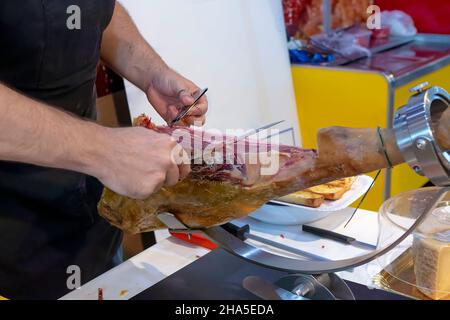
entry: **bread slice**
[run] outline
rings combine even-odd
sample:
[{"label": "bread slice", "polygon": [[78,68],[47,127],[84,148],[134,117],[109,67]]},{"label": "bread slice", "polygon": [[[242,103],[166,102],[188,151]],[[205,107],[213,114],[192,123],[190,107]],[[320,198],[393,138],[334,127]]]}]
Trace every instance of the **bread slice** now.
[{"label": "bread slice", "polygon": [[350,190],[350,189],[354,183],[356,181],[357,177],[347,177],[349,178],[345,178],[327,183],[326,185],[337,187],[341,187],[345,189]]},{"label": "bread slice", "polygon": [[324,196],[328,200],[337,200],[341,199],[346,192],[350,190],[352,186],[356,179],[356,178],[352,177],[350,178],[346,178],[335,181],[322,185],[312,187],[306,190],[307,191],[318,194]]},{"label": "bread slice", "polygon": [[320,185],[322,186],[318,186],[307,189],[307,191],[318,194],[318,195],[322,195],[328,200],[337,200],[342,198],[344,194],[347,190],[343,188],[339,187],[335,187],[326,185]]},{"label": "bread slice", "polygon": [[301,191],[282,197],[278,199],[279,201],[306,206],[316,208],[320,207],[324,202],[325,198],[323,195],[318,194],[306,191]]},{"label": "bread slice", "polygon": [[282,197],[278,199],[279,201],[311,207],[316,208],[320,207],[324,202],[326,200],[337,200],[343,197],[346,192],[351,189],[352,186],[356,179],[356,177],[350,177],[331,182],[326,184],[314,187],[301,191]]}]

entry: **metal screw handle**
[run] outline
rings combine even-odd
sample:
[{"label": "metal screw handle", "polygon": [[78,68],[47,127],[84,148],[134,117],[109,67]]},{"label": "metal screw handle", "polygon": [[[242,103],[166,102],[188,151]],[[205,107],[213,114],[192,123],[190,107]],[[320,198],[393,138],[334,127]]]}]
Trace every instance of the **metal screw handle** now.
[{"label": "metal screw handle", "polygon": [[410,93],[420,93],[424,91],[429,86],[429,82],[423,82],[409,89]]}]

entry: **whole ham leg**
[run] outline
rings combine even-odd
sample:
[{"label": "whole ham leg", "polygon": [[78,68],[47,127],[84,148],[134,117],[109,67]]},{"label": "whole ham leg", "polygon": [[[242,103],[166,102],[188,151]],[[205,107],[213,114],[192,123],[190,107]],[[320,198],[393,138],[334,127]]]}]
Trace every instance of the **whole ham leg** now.
[{"label": "whole ham leg", "polygon": [[[125,231],[134,233],[150,231],[166,227],[156,218],[159,212],[170,212],[186,225],[192,228],[202,228],[222,224],[234,219],[244,217],[258,208],[268,201],[306,188],[342,178],[361,174],[388,167],[388,163],[382,149],[379,137],[376,129],[356,129],[337,127],[331,127],[320,131],[318,135],[318,152],[286,146],[279,146],[278,151],[269,150],[275,154],[279,163],[278,170],[271,174],[261,175],[263,164],[246,161],[228,164],[217,164],[197,163],[192,156],[192,171],[188,177],[173,187],[162,189],[143,201],[128,198],[105,189],[98,206],[100,214],[111,223]],[[176,129],[189,137],[180,143],[187,152],[192,152],[189,146],[196,134],[192,129],[180,128],[156,127],[145,117],[137,118],[137,124],[162,133],[173,134]],[[404,161],[396,145],[395,138],[392,130],[385,129],[381,131],[389,158],[394,166]],[[437,133],[441,145],[448,146],[450,141],[449,128],[449,112],[446,112],[437,124]],[[236,142],[229,144],[223,144],[223,150],[236,146]],[[201,145],[203,149],[211,145],[206,141]],[[245,141],[246,146],[252,145],[251,141]]]}]

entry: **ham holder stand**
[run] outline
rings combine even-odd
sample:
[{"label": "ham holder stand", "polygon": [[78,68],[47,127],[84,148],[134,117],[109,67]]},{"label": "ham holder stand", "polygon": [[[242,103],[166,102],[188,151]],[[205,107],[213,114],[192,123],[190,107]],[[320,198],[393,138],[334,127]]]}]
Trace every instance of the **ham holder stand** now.
[{"label": "ham holder stand", "polygon": [[243,238],[220,226],[197,230],[190,229],[183,224],[173,215],[169,213],[162,213],[158,217],[172,232],[190,234],[201,233],[222,248],[232,254],[253,264],[289,273],[274,283],[265,280],[259,277],[246,277],[242,283],[242,287],[257,296],[264,299],[301,300],[318,299],[354,299],[354,295],[346,283],[337,276],[335,272],[351,269],[365,264],[385,254],[404,241],[424,220],[434,210],[450,190],[450,150],[442,150],[435,137],[432,125],[432,120],[434,113],[442,113],[447,109],[450,103],[450,96],[448,92],[438,87],[427,88],[428,83],[423,83],[411,89],[412,95],[407,104],[398,110],[394,117],[394,127],[396,135],[397,144],[405,160],[415,172],[428,178],[432,183],[441,188],[427,205],[425,210],[414,222],[406,232],[388,245],[378,245],[376,249],[364,255],[344,260],[327,260],[306,256],[295,259],[273,254],[246,243]]}]

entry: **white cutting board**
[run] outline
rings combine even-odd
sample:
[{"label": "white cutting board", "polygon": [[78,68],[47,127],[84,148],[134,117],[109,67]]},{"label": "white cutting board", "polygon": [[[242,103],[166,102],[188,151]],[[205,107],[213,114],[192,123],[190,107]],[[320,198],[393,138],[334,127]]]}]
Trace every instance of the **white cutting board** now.
[{"label": "white cutting board", "polygon": [[[170,66],[202,87],[209,87],[208,98],[210,102],[210,111],[208,115],[207,128],[224,130],[228,128],[248,129],[253,128],[279,120],[287,120],[283,127],[294,127],[297,139],[296,143],[300,144],[297,115],[281,5],[281,0],[121,0],[122,4],[128,9],[143,35]],[[150,114],[159,123],[163,122],[150,108],[146,98],[139,90],[130,83],[126,83],[126,90],[132,116],[144,113]],[[282,143],[293,143],[287,134]]]}]

